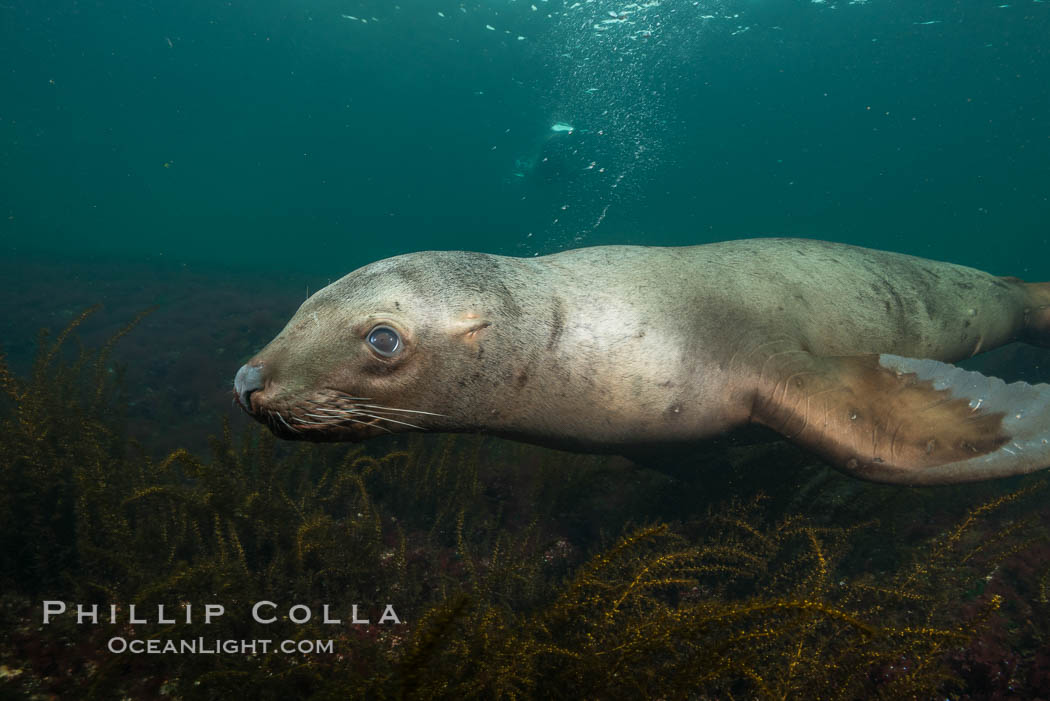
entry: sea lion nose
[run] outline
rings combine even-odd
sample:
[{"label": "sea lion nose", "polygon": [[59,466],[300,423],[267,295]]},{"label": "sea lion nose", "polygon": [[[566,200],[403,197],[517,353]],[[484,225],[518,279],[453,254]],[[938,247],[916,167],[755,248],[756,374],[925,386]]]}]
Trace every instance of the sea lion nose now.
[{"label": "sea lion nose", "polygon": [[238,401],[247,412],[253,413],[250,397],[253,392],[257,390],[263,389],[264,385],[262,374],[262,364],[255,365],[245,364],[237,371],[234,381],[234,387],[236,396]]}]

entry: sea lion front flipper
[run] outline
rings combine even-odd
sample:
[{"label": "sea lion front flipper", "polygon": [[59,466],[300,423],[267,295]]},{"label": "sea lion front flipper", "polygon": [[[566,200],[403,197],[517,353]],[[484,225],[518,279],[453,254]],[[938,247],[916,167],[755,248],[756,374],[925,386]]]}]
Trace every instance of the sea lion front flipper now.
[{"label": "sea lion front flipper", "polygon": [[1027,473],[1050,467],[1050,384],[1009,383],[944,363],[885,354],[843,357],[818,357],[799,350],[772,357],[762,371],[751,420],[774,429],[796,443],[823,456],[841,470],[870,481],[904,484],[942,484],[966,482]]}]

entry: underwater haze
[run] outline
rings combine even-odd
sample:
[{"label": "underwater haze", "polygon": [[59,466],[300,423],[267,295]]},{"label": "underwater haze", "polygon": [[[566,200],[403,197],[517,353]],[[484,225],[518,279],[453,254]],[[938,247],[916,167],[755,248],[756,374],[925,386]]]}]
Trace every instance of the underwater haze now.
[{"label": "underwater haze", "polygon": [[[529,257],[604,244],[686,245],[760,236],[806,237],[907,253],[1033,281],[1050,281],[1050,0],[0,0],[0,544],[0,697],[5,698],[671,698],[1050,698],[1050,513],[1045,475],[931,489],[869,484],[844,476],[790,443],[721,439],[651,467],[620,458],[576,455],[477,436],[387,435],[358,446],[280,442],[233,404],[233,375],[281,330],[309,294],[365,264],[401,253],[440,249]],[[968,363],[1009,381],[1050,382],[1050,351],[1014,343]],[[128,649],[131,640],[202,641],[194,653],[148,655]],[[265,639],[276,651],[206,652],[208,644]],[[114,611],[115,622],[79,623],[76,604]],[[249,615],[259,601],[275,603],[272,626]],[[40,619],[47,600],[69,606],[52,624]],[[223,604],[226,614],[210,624],[201,617],[207,604]],[[319,642],[318,649],[281,652],[281,642]],[[294,604],[313,611],[305,624],[293,621]],[[133,603],[149,623],[123,617]],[[344,624],[322,624],[324,605]],[[166,624],[158,605],[180,618]]]},{"label": "underwater haze", "polygon": [[473,249],[524,256],[601,243],[684,244],[768,234],[830,239],[983,266],[996,272],[1049,278],[1050,266],[1034,251],[1047,244],[1050,145],[1050,6],[1040,1],[752,0],[396,2],[5,2],[0,9],[0,144],[3,242],[13,255],[38,251],[70,257],[102,255],[341,275],[371,260],[416,249]]}]

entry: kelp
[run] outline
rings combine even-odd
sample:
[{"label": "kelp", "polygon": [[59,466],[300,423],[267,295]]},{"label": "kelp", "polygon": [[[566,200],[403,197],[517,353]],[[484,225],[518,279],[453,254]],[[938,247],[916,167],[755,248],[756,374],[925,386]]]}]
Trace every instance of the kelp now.
[{"label": "kelp", "polygon": [[73,331],[99,308],[91,307],[78,316],[52,341],[44,330],[38,338],[38,354],[27,379],[18,378],[10,371],[4,356],[0,353],[0,387],[3,393],[3,414],[0,418],[0,477],[5,487],[0,496],[0,570],[7,576],[17,572],[19,588],[32,590],[53,582],[78,565],[77,520],[86,502],[96,495],[99,483],[114,456],[119,456],[127,444],[120,419],[119,372],[107,366],[110,349],[117,339],[131,330],[147,312],[139,315],[102,348],[94,351],[78,347],[69,360],[60,356]]},{"label": "kelp", "polygon": [[[52,340],[42,334],[38,358],[27,378],[16,377],[0,356],[2,478],[9,487],[0,497],[0,573],[6,586],[4,669],[0,690],[100,698],[224,698],[232,694],[263,698],[801,698],[922,697],[960,687],[954,660],[1002,614],[1003,597],[984,588],[999,580],[1010,557],[1043,542],[1032,508],[1041,480],[991,497],[928,538],[898,545],[875,566],[859,566],[857,550],[886,534],[873,518],[828,519],[800,509],[778,510],[761,498],[708,506],[678,522],[652,518],[622,525],[644,513],[645,495],[625,502],[626,491],[664,493],[667,483],[593,459],[492,444],[469,437],[403,437],[395,447],[282,445],[262,428],[235,430],[225,421],[206,458],[179,449],[159,459],[124,435],[120,371],[108,362],[114,340],[99,349],[63,349],[90,309]],[[131,655],[105,649],[113,636],[165,639],[333,641],[332,652],[308,654]],[[118,624],[78,625],[70,614],[41,627],[39,602],[45,598],[118,609]],[[1046,612],[1049,571],[1044,564],[1030,575],[1031,605]],[[131,604],[139,611],[175,611],[178,623],[128,624]],[[199,612],[208,603],[223,604],[227,614],[208,624],[198,612],[184,622],[185,603]],[[250,619],[252,604],[274,601],[276,621],[263,625]],[[287,616],[294,603],[310,607],[314,617],[299,625]],[[403,623],[377,623],[386,604],[393,604]],[[811,478],[806,499],[829,490]],[[354,603],[370,625],[349,623]],[[342,624],[320,621],[326,603]],[[581,514],[597,515],[599,523],[580,528]],[[1030,636],[1046,642],[1045,623]]]},{"label": "kelp", "polygon": [[974,574],[956,566],[975,550],[959,546],[963,536],[991,512],[1034,491],[1032,487],[991,501],[974,509],[955,529],[913,551],[911,563],[877,581],[871,574],[844,575],[838,566],[854,531],[872,527],[871,522],[846,528],[819,527],[799,516],[764,525],[755,505],[731,506],[708,515],[708,537],[695,544],[664,523],[636,528],[591,558],[551,594],[551,601],[523,612],[490,600],[442,602],[421,620],[410,656],[412,697],[522,698],[553,696],[565,698],[692,698],[700,692],[714,698],[831,699],[924,697],[953,687],[954,676],[945,653],[961,648],[979,632],[1002,600],[990,595],[969,618],[955,611],[959,584]]}]

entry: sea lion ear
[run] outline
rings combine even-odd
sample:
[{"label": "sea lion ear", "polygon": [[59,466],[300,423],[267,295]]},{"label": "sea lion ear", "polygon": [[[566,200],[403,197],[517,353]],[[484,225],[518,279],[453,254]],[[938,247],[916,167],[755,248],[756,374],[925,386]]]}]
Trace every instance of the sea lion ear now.
[{"label": "sea lion ear", "polygon": [[866,480],[902,484],[942,484],[966,482],[1027,473],[1050,467],[1050,385],[1003,381],[937,361],[907,358],[890,354],[841,357],[816,357],[802,350],[770,356],[759,380],[752,420],[776,430],[794,442],[822,455],[838,468]]},{"label": "sea lion ear", "polygon": [[468,312],[453,320],[449,327],[449,334],[460,337],[468,341],[476,341],[481,339],[484,335],[486,331],[493,323],[476,312]]}]

